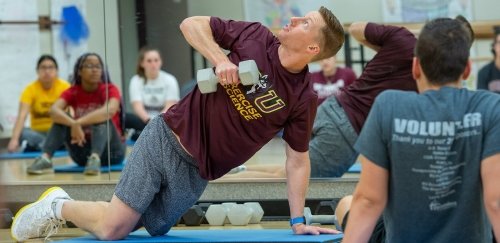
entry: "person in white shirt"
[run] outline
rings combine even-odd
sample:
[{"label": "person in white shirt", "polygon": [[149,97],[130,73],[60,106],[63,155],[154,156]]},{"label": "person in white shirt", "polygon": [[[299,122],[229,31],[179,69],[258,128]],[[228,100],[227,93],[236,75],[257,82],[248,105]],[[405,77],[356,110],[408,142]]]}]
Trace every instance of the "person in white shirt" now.
[{"label": "person in white shirt", "polygon": [[145,47],[140,50],[137,67],[137,72],[132,78],[129,85],[129,91],[130,99],[133,109],[133,114],[127,114],[126,119],[126,128],[133,128],[135,132],[130,139],[136,140],[143,129],[150,119],[167,110],[180,99],[178,82],[174,76],[160,69],[162,65],[162,61],[159,50]]}]

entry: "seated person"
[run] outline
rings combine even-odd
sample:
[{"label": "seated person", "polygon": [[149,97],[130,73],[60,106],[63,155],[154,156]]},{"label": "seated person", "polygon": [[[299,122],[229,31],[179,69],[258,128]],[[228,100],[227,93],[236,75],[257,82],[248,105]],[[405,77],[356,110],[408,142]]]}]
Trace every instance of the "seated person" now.
[{"label": "seated person", "polygon": [[354,148],[360,152],[363,169],[355,191],[343,242],[367,242],[382,213],[385,226],[386,242],[492,242],[492,228],[497,241],[500,236],[500,145],[500,96],[491,92],[471,91],[461,87],[462,80],[466,80],[472,70],[469,52],[474,36],[469,23],[462,16],[455,19],[443,18],[434,20],[426,24],[421,31],[416,45],[413,72],[420,93],[397,91],[387,91],[378,96]]},{"label": "seated person", "polygon": [[[47,172],[53,172],[53,167],[51,159],[55,150],[65,143],[73,161],[80,165],[85,167],[84,173],[88,175],[96,175],[100,173],[101,162],[110,160],[110,164],[118,164],[123,161],[125,154],[125,146],[121,127],[120,110],[121,97],[118,88],[110,82],[102,60],[98,54],[92,53],[87,53],[79,57],[74,67],[73,80],[72,86],[61,95],[51,107],[51,116],[54,122],[48,134],[43,149],[43,154],[35,160],[33,164],[28,167],[27,172],[31,174],[41,174]],[[64,111],[69,107],[74,111],[74,118]],[[108,117],[111,117],[108,133]],[[108,148],[112,152],[108,159]]]},{"label": "seated person", "polygon": [[494,60],[480,69],[478,73],[478,77],[477,88],[478,89],[488,90],[500,94],[500,27],[495,28],[495,34],[492,46],[492,52],[494,56]]},{"label": "seated person", "polygon": [[374,100],[382,91],[390,89],[416,91],[416,84],[411,74],[411,69],[414,47],[416,40],[415,36],[406,28],[372,23],[359,22],[351,24],[348,31],[357,41],[377,52],[373,59],[367,64],[362,73],[351,85],[341,90],[327,99],[319,106],[313,127],[312,136],[310,141],[311,177],[340,177],[349,169],[356,160],[358,155],[353,146],[369,112]]},{"label": "seated person", "polygon": [[136,132],[132,135],[131,139],[135,141],[150,119],[167,110],[180,99],[178,82],[174,76],[161,70],[162,60],[158,50],[145,47],[140,50],[137,68],[137,73],[131,80],[129,86],[130,101],[131,101],[134,113],[126,115],[125,122],[125,128],[133,128]]},{"label": "seated person", "polygon": [[[7,148],[10,153],[17,152],[20,148],[21,143],[24,141],[25,146],[24,151],[41,151],[47,134],[52,124],[52,120],[49,113],[50,107],[59,97],[61,93],[71,86],[67,81],[58,78],[58,66],[55,58],[49,55],[43,55],[38,59],[37,66],[37,72],[38,78],[27,86],[22,93],[19,105],[19,110],[13,130],[12,135]],[[29,128],[24,125],[29,113],[31,125]]]},{"label": "seated person", "polygon": [[313,84],[313,88],[316,92],[318,96],[318,106],[327,98],[335,94],[342,88],[348,87],[356,78],[356,75],[353,70],[347,67],[343,68],[337,66],[336,61],[336,56],[332,56],[334,57],[327,58],[320,61],[321,69],[320,71],[311,73],[311,81]]},{"label": "seated person", "polygon": [[[335,209],[335,214],[337,218],[338,222],[341,227],[341,230],[345,230],[349,217],[349,213],[352,203],[352,195],[349,195],[342,198],[338,203]],[[385,243],[385,227],[383,219],[379,218],[377,221],[373,231],[368,241],[366,242],[373,243]]]}]

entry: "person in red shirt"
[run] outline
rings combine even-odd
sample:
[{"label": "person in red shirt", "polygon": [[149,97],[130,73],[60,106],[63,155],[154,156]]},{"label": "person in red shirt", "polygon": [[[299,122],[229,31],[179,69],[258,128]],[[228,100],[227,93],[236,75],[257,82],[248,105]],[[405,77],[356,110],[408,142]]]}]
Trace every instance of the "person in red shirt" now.
[{"label": "person in red shirt", "polygon": [[313,132],[310,143],[311,177],[340,177],[350,168],[357,158],[358,154],[353,147],[358,135],[362,128],[375,99],[381,92],[391,89],[413,91],[417,92],[416,83],[411,74],[413,55],[416,38],[410,31],[402,27],[363,22],[355,22],[349,28],[349,33],[360,43],[374,50],[376,54],[371,61],[367,64],[362,73],[352,84],[338,92],[333,96],[328,98],[319,106],[313,128]]},{"label": "person in red shirt", "polygon": [[347,67],[343,68],[337,66],[336,60],[336,56],[332,56],[334,57],[327,58],[320,61],[321,70],[311,74],[311,81],[313,84],[313,88],[316,92],[318,96],[318,107],[327,98],[339,92],[343,88],[345,88],[352,84],[356,78],[356,75],[353,70]]},{"label": "person in red shirt", "polygon": [[[109,140],[111,155],[110,160],[111,164],[122,163],[125,153],[125,145],[122,138],[123,134],[120,116],[120,105],[121,97],[118,88],[110,82],[107,73],[104,69],[104,65],[99,55],[94,53],[88,53],[79,57],[74,67],[73,80],[72,86],[61,94],[52,106],[51,111],[51,117],[54,122],[47,136],[42,155],[36,159],[27,169],[28,174],[41,174],[54,171],[51,158],[56,149],[65,144],[73,161],[80,165],[85,167],[84,173],[88,175],[96,175],[100,173],[101,161],[108,161],[108,152],[107,120],[111,117],[111,126]],[[67,114],[68,107],[74,111],[74,117]]]},{"label": "person in red shirt", "polygon": [[[302,17],[293,17],[275,37],[269,29],[259,23],[225,20],[216,17],[198,16],[185,19],[180,27],[187,41],[214,65],[219,84],[215,93],[203,94],[197,88],[166,112],[150,121],[135,144],[110,203],[73,201],[63,189],[55,187],[45,192],[38,202],[27,206],[16,215],[11,230],[13,237],[18,240],[41,236],[41,228],[52,222],[56,227],[61,220],[66,220],[104,240],[122,239],[138,226],[142,226],[152,235],[164,235],[176,222],[201,196],[209,180],[217,179],[246,161],[283,129],[286,146],[286,168],[288,179],[288,196],[293,233],[300,234],[338,233],[338,231],[305,224],[303,213],[310,172],[308,144],[317,107],[317,96],[312,89],[307,63],[335,55],[342,46],[344,39],[343,27],[329,9],[322,7],[317,11],[313,11]],[[250,87],[245,87],[239,83],[238,63],[245,60],[255,60],[260,74],[258,83]],[[43,220],[47,220],[48,224],[33,224]],[[230,50],[228,56],[220,49]]]}]

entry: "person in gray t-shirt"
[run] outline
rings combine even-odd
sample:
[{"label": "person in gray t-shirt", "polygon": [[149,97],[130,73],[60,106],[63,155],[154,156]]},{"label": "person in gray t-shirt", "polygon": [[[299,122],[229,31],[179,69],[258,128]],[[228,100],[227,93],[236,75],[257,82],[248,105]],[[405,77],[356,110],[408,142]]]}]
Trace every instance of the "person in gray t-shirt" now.
[{"label": "person in gray t-shirt", "polygon": [[492,242],[492,227],[496,239],[500,237],[500,154],[500,96],[486,91],[470,91],[460,87],[461,81],[471,73],[469,50],[473,40],[473,33],[469,23],[462,16],[455,19],[436,19],[426,24],[420,34],[416,45],[413,72],[420,94],[402,91],[386,91],[378,96],[354,148],[360,153],[363,167],[359,183],[354,193],[352,205],[343,242],[366,242],[382,212],[386,231],[386,242]]}]

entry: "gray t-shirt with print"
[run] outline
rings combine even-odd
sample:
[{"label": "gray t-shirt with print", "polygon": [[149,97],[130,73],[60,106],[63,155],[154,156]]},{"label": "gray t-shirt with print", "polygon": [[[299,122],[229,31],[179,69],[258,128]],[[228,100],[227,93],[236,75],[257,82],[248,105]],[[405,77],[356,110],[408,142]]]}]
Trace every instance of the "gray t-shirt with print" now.
[{"label": "gray t-shirt with print", "polygon": [[377,98],[355,146],[357,151],[379,166],[389,171],[388,201],[383,215],[387,232],[387,242],[491,242],[491,228],[483,206],[482,189],[480,170],[482,160],[500,152],[500,96],[493,93],[447,87],[443,87],[439,90],[427,91],[422,94],[404,91],[386,91]]}]

